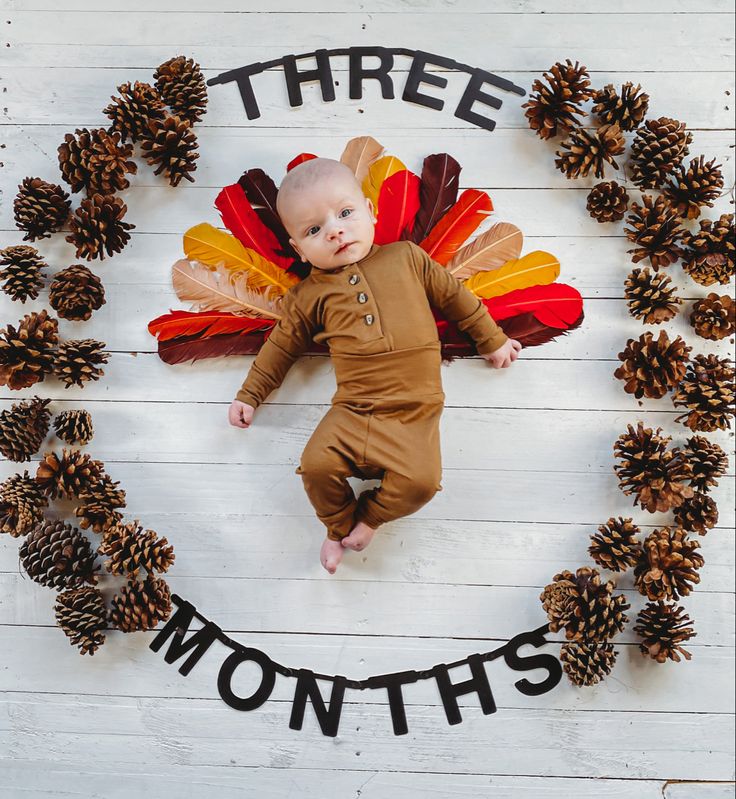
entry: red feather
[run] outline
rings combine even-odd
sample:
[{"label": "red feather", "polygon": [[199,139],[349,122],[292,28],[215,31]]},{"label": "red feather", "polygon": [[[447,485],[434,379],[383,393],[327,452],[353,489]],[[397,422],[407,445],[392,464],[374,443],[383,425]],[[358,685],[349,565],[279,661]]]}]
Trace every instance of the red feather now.
[{"label": "red feather", "polygon": [[537,320],[543,324],[566,330],[582,313],[582,298],[577,289],[566,284],[554,283],[545,285],[537,285],[514,290],[500,296],[481,300],[496,321],[528,312],[533,312]]},{"label": "red feather", "polygon": [[287,172],[291,171],[294,167],[304,162],[318,157],[314,154],[308,153],[301,153],[292,160],[287,166]]},{"label": "red feather", "polygon": [[421,176],[420,194],[420,206],[410,238],[413,242],[418,243],[428,236],[434,226],[449,210],[457,201],[459,181],[459,175],[462,168],[454,158],[446,153],[428,155],[424,160]]},{"label": "red feather", "polygon": [[400,240],[400,236],[405,229],[411,230],[419,205],[419,191],[420,181],[419,177],[408,170],[401,170],[388,177],[381,185],[378,201],[377,216],[378,220],[375,229],[375,244],[382,245]]},{"label": "red feather", "polygon": [[486,192],[474,189],[469,189],[464,191],[458,200],[446,214],[436,223],[428,237],[421,241],[420,245],[434,260],[445,266],[458,249],[464,245],[472,232],[480,225],[493,209],[492,201]]},{"label": "red feather", "polygon": [[195,335],[203,338],[226,333],[237,332],[245,333],[254,330],[259,330],[276,325],[274,320],[270,320],[234,314],[229,312],[215,311],[194,312],[173,310],[169,313],[158,317],[148,323],[148,332],[160,341],[164,341],[181,336],[190,336]]},{"label": "red feather", "polygon": [[292,264],[292,260],[278,254],[280,247],[279,242],[275,235],[260,219],[248,200],[242,186],[237,183],[222,188],[215,201],[215,205],[220,212],[224,224],[240,241],[244,246],[254,250],[283,269],[287,269]]}]

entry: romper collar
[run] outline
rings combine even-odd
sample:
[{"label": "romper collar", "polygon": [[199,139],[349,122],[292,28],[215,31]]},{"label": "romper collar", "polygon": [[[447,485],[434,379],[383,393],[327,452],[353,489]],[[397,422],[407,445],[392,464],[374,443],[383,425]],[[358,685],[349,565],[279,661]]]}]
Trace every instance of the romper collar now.
[{"label": "romper collar", "polygon": [[352,267],[357,265],[361,265],[374,255],[381,249],[381,245],[373,243],[369,251],[361,260],[347,264],[337,269],[329,271],[321,270],[313,267],[308,277],[315,280],[327,280],[341,274]]}]

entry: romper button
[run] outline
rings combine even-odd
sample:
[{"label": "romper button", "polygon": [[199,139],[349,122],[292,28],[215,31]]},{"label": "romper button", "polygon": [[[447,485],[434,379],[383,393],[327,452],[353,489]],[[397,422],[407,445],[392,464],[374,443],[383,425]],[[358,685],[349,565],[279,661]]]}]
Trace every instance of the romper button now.
[{"label": "romper button", "polygon": [[366,302],[368,298],[366,294],[364,292],[360,292],[358,295],[358,300],[361,304]]},{"label": "romper button", "polygon": [[349,279],[349,283],[354,285],[355,284],[359,282],[360,278],[361,277],[357,274],[352,274]]},{"label": "romper button", "polygon": [[365,320],[365,323],[369,325],[373,323],[374,319],[374,318],[372,314],[368,314],[364,316]]}]

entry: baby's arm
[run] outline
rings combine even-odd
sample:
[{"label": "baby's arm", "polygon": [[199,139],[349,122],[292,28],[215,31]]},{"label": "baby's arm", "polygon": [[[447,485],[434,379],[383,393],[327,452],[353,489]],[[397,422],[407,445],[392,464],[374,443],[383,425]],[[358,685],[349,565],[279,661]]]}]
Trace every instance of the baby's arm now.
[{"label": "baby's arm", "polygon": [[255,409],[264,402],[270,393],[281,385],[288,371],[301,354],[309,348],[315,329],[315,325],[299,306],[292,288],[284,296],[280,306],[281,318],[273,328],[261,347],[235,399],[252,406]]},{"label": "baby's arm", "polygon": [[412,257],[419,276],[423,283],[430,303],[441,311],[445,317],[456,323],[458,329],[470,335],[475,343],[479,354],[484,356],[497,350],[507,342],[509,338],[491,316],[482,301],[466,287],[442,265],[432,259],[423,249],[413,242],[407,242],[411,247]]}]

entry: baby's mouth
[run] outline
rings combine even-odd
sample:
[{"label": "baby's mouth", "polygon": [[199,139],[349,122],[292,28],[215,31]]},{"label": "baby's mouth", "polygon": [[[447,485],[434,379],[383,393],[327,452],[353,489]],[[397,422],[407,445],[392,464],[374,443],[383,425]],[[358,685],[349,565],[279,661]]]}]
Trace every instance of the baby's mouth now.
[{"label": "baby's mouth", "polygon": [[340,254],[350,246],[354,243],[352,242],[342,245],[336,252],[336,254]]}]

